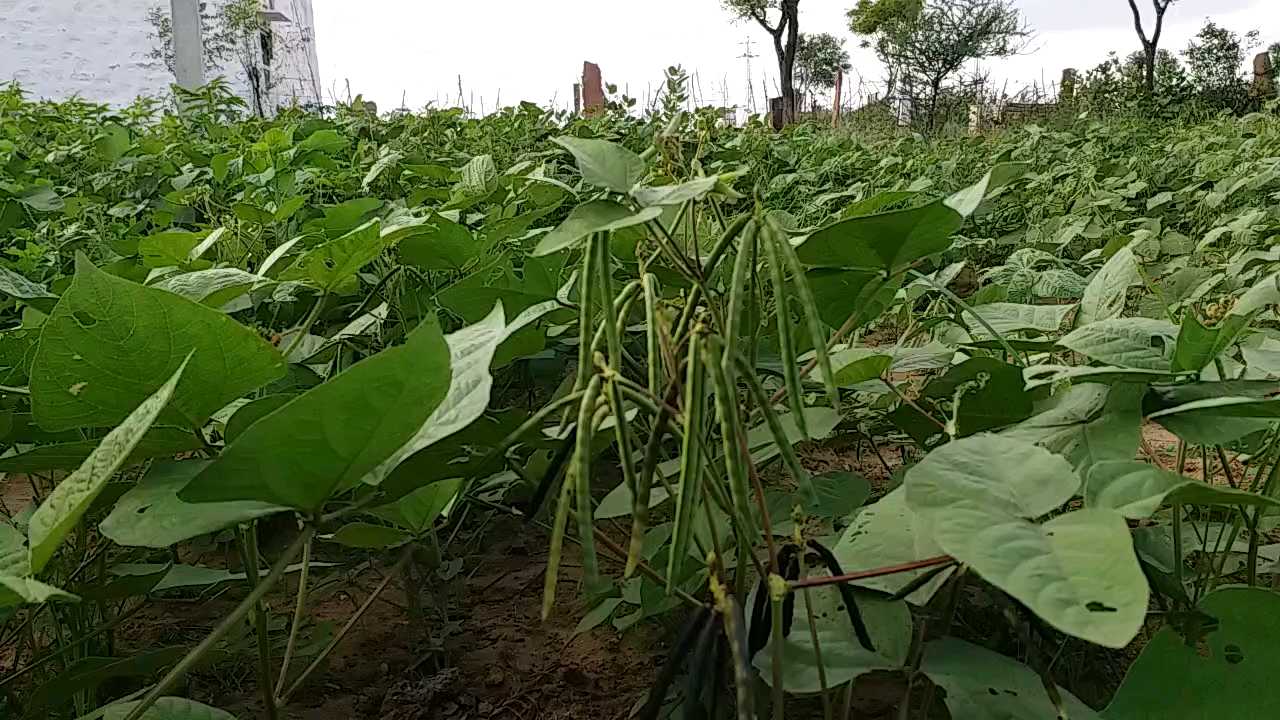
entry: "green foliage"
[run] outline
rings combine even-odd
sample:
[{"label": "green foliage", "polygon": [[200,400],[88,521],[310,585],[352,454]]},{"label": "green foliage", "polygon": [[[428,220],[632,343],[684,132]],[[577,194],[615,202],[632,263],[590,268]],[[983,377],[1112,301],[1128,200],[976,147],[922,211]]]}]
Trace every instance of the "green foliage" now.
[{"label": "green foliage", "polygon": [[[37,492],[0,519],[0,638],[35,638],[58,659],[0,677],[20,705],[38,689],[144,659],[110,641],[124,611],[218,585],[232,605],[202,643],[146,668],[156,682],[140,706],[110,682],[82,688],[46,715],[219,717],[218,711],[165,695],[213,658],[237,661],[256,638],[272,675],[261,703],[283,706],[313,657],[326,656],[308,621],[315,593],[370,560],[400,555],[382,588],[406,576],[445,593],[494,513],[543,513],[552,527],[544,607],[579,604],[562,576],[579,541],[590,610],[579,629],[627,628],[687,605],[705,620],[691,678],[715,677],[719,649],[746,698],[759,674],[778,702],[785,694],[822,692],[871,672],[924,673],[954,717],[1088,716],[1055,663],[1050,695],[1039,658],[1075,658],[1089,643],[1119,648],[1150,624],[1161,669],[1201,612],[1222,622],[1195,647],[1213,648],[1209,664],[1257,622],[1217,604],[1225,584],[1253,585],[1260,598],[1279,567],[1266,535],[1272,527],[1280,410],[1279,123],[1273,113],[1195,121],[1071,116],[978,138],[727,127],[710,111],[686,112],[675,69],[667,100],[643,120],[610,110],[593,119],[510,107],[485,119],[453,111],[375,117],[362,105],[243,121],[218,86],[202,90],[181,116],[25,101],[16,90],[0,92],[0,469],[5,483]],[[1108,715],[1141,717],[1150,700],[1138,665]],[[1182,441],[1202,476],[1142,438],[1155,424]],[[229,552],[259,572],[194,565],[194,553]],[[407,585],[413,627],[446,627]],[[906,604],[930,605],[929,633],[919,653],[910,652],[920,626]],[[973,638],[969,612],[1013,620]],[[1267,695],[1243,689],[1239,716],[1266,715],[1247,703]],[[858,471],[814,474],[860,455]]]}]

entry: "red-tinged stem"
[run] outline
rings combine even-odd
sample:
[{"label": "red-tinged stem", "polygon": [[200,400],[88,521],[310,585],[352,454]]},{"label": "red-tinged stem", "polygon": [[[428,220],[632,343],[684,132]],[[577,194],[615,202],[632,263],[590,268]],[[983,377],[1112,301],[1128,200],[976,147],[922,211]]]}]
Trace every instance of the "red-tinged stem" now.
[{"label": "red-tinged stem", "polygon": [[953,557],[946,555],[890,566],[851,573],[838,576],[817,576],[789,582],[789,586],[793,590],[808,587],[818,587],[846,583],[858,580],[880,577],[908,572],[956,562]]}]

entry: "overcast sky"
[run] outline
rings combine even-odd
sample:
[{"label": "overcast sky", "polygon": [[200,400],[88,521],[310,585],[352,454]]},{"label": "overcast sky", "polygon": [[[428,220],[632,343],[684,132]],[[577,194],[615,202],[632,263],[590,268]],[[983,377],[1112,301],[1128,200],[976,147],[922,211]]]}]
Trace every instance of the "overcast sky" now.
[{"label": "overcast sky", "polygon": [[[478,111],[525,100],[569,108],[583,59],[601,64],[605,81],[616,84],[642,102],[658,90],[665,66],[681,63],[695,77],[705,103],[744,104],[748,79],[744,43],[750,37],[753,55],[751,80],[758,104],[767,84],[772,93],[775,62],[770,36],[754,23],[734,22],[717,0],[314,0],[322,78],[327,94],[345,99],[348,90],[376,101],[381,108],[457,105],[460,74],[464,99]],[[1015,0],[1035,34],[1028,54],[989,64],[993,79],[1013,90],[1036,81],[1056,82],[1063,67],[1092,68],[1114,50],[1127,53],[1140,48],[1126,0]],[[1280,40],[1280,0],[1180,0],[1168,11],[1163,47],[1181,51],[1207,17],[1237,32],[1260,29],[1267,44]],[[853,61],[852,86],[870,92],[883,77],[879,63],[848,31],[844,13],[856,0],[801,0],[801,30],[806,33],[829,32],[846,39]]]}]

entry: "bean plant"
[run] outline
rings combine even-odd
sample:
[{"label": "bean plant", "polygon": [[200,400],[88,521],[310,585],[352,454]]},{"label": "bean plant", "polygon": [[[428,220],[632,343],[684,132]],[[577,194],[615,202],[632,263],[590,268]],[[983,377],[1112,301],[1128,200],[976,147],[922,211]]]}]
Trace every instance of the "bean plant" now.
[{"label": "bean plant", "polygon": [[[143,101],[127,109],[29,101],[14,87],[0,96],[0,473],[7,473],[0,526],[0,646],[15,649],[0,681],[15,716],[161,720],[232,715],[188,697],[186,681],[237,647],[249,651],[262,714],[281,718],[391,583],[400,581],[417,624],[443,626],[441,590],[458,530],[484,513],[507,513],[550,528],[542,612],[582,608],[584,630],[610,622],[621,633],[642,622],[676,629],[640,717],[784,717],[808,697],[827,719],[849,717],[858,682],[874,673],[897,679],[899,717],[1134,718],[1266,715],[1280,559],[1273,536],[1280,487],[1275,306],[1280,304],[1279,121],[1269,112],[1158,130],[1132,119],[1075,117],[980,138],[934,138],[813,128],[726,127],[713,112],[684,112],[681,72],[671,68],[663,106],[638,119],[620,102],[593,119],[553,115],[528,104],[479,119],[452,110],[378,117],[362,105],[248,120],[218,84],[186,97],[180,115]],[[121,652],[117,631],[156,599],[224,590],[236,601],[196,643]],[[320,584],[355,556],[385,563],[375,590],[327,636],[312,617]],[[1140,648],[1105,708],[1076,697],[1060,657]],[[885,470],[881,478],[815,470],[809,452],[845,440]],[[968,627],[982,611],[1008,642],[985,642]],[[581,566],[581,597],[564,596],[569,548]]]}]

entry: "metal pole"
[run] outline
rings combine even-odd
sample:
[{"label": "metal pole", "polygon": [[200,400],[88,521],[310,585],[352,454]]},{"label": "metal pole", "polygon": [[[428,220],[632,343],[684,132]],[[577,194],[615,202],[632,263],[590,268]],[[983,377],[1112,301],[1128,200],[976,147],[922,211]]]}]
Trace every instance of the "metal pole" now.
[{"label": "metal pole", "polygon": [[171,0],[172,24],[176,81],[179,86],[188,90],[194,90],[204,84],[204,69],[199,0]]}]

